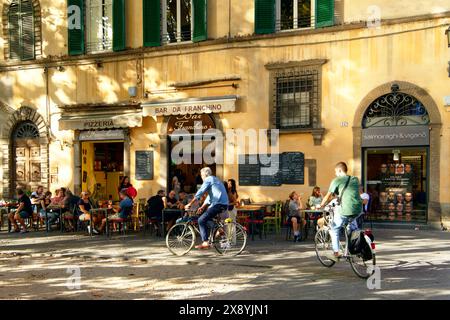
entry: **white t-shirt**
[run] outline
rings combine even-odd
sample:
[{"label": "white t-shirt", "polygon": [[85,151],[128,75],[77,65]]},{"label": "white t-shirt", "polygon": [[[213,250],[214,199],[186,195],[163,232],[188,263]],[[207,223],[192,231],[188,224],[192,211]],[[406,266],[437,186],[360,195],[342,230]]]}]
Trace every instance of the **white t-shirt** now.
[{"label": "white t-shirt", "polygon": [[[360,196],[362,200],[367,200],[368,202],[370,199],[370,198],[369,194],[365,193],[361,194]],[[365,210],[363,211],[368,212],[368,206],[369,202],[364,206],[364,208]]]}]

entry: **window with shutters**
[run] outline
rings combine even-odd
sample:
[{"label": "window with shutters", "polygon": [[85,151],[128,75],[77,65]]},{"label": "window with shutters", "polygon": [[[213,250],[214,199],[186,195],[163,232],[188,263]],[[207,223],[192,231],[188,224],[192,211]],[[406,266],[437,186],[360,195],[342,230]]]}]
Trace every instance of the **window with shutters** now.
[{"label": "window with shutters", "polygon": [[162,0],[162,38],[162,43],[174,43],[190,41],[192,40],[193,29],[192,16],[193,0]]},{"label": "window with shutters", "polygon": [[86,45],[86,49],[88,53],[95,53],[107,51],[112,51],[113,47],[113,0],[87,0],[86,21],[87,27],[86,36],[87,40]]},{"label": "window with shutters", "polygon": [[[35,5],[36,1],[28,0],[13,0],[9,6],[5,6],[6,10],[3,14],[3,19],[7,20],[7,30],[4,30],[4,35],[7,36],[8,40],[5,50],[5,55],[8,59],[15,60],[28,60],[35,59],[36,55],[36,37],[40,44],[40,26],[35,24],[40,21],[40,8],[39,4]],[[39,46],[39,53],[40,51],[40,45]]]},{"label": "window with shutters", "polygon": [[306,28],[310,28],[314,26],[314,17],[313,13],[315,8],[315,0],[276,0],[276,31],[297,29]]},{"label": "window with shutters", "polygon": [[327,61],[319,59],[305,61],[269,64],[265,66],[270,72],[270,128],[275,129],[279,129],[280,133],[287,132],[307,132],[313,134],[315,142],[320,143],[324,130],[321,126],[321,93],[322,65]]}]

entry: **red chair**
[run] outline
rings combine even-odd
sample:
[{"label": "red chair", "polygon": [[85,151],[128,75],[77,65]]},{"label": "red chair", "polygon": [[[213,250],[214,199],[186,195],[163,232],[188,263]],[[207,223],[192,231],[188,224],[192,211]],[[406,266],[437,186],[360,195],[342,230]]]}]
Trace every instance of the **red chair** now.
[{"label": "red chair", "polygon": [[257,226],[260,239],[262,239],[262,237],[265,213],[265,208],[260,208],[262,209],[256,210],[251,212],[250,216],[247,218],[246,222],[250,227],[251,228],[252,240],[254,240],[255,228],[255,226]]}]

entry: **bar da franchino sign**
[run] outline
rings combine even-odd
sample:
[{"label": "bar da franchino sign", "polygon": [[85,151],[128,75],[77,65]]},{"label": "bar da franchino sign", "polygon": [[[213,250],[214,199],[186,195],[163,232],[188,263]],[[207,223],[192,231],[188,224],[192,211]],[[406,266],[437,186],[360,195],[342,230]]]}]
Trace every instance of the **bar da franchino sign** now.
[{"label": "bar da franchino sign", "polygon": [[426,146],[430,144],[429,126],[397,126],[395,127],[378,127],[363,129],[362,136],[362,147],[380,147],[403,146]]}]

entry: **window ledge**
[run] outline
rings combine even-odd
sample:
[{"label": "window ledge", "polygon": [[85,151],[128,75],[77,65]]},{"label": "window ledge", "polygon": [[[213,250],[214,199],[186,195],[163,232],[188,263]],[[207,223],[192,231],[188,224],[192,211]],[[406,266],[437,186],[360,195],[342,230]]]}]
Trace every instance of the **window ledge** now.
[{"label": "window ledge", "polygon": [[322,143],[323,137],[325,133],[326,129],[324,128],[294,128],[290,129],[279,129],[279,133],[282,134],[303,134],[308,133],[312,134],[315,146],[320,146]]}]

